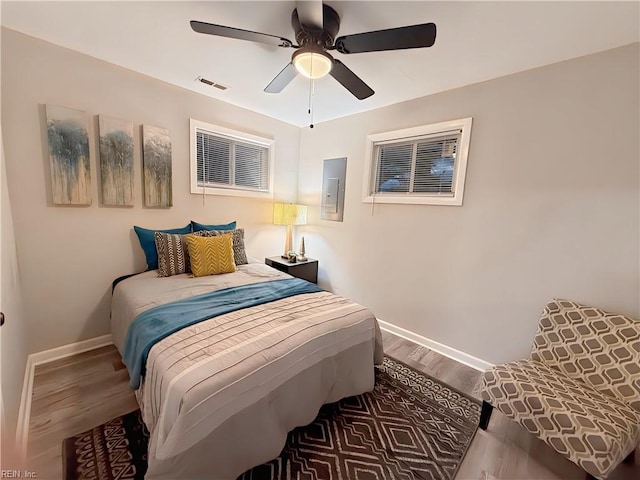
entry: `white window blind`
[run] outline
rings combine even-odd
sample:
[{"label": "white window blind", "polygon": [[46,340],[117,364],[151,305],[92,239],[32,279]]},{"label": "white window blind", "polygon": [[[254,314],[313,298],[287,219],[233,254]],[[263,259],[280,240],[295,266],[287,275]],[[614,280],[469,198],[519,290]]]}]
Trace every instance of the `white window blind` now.
[{"label": "white window blind", "polygon": [[198,186],[203,187],[209,186],[220,187],[237,187],[263,191],[268,191],[268,177],[269,173],[268,148],[263,146],[226,138],[203,131],[197,131],[196,135],[197,149],[197,160]]},{"label": "white window blind", "polygon": [[457,147],[460,139],[461,131],[440,135],[428,136],[408,141],[390,142],[381,142],[376,145],[376,161],[377,165],[373,191],[377,194],[394,193],[426,194],[433,195],[453,195],[453,176]]},{"label": "white window blind", "polygon": [[471,124],[471,118],[458,120],[368,136],[367,155],[369,162],[365,180],[365,189],[363,201],[375,203],[408,203],[448,205],[461,205],[465,176]]},{"label": "white window blind", "polygon": [[271,194],[272,181],[272,166],[271,151],[273,142],[268,139],[263,139],[217,127],[192,120],[192,169],[195,178],[192,178],[192,193],[215,193],[239,195],[243,193]]}]

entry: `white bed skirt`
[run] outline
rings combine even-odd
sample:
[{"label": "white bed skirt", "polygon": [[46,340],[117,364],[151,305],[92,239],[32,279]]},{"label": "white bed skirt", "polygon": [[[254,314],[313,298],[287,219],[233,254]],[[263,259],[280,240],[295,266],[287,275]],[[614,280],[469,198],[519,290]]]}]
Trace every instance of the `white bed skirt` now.
[{"label": "white bed skirt", "polygon": [[279,455],[286,442],[287,433],[296,427],[306,425],[313,421],[323,403],[331,403],[346,397],[360,394],[372,390],[374,385],[374,354],[375,344],[372,339],[349,348],[334,356],[323,360],[287,381],[260,400],[231,417],[205,438],[184,452],[168,459],[157,459],[150,448],[146,479],[234,480],[245,471],[275,458]]}]

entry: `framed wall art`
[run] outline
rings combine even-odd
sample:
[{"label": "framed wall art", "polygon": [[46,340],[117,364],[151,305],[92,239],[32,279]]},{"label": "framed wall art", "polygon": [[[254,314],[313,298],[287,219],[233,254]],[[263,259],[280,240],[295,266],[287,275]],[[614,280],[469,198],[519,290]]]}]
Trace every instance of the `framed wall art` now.
[{"label": "framed wall art", "polygon": [[101,115],[99,115],[99,128],[100,174],[102,198],[102,204],[106,206],[134,206],[134,165],[133,122]]},{"label": "framed wall art", "polygon": [[64,107],[50,105],[46,105],[45,110],[48,148],[50,163],[53,205],[91,205],[92,201],[91,186],[91,174],[89,140],[89,115],[85,112]]},{"label": "framed wall art", "polygon": [[171,143],[169,130],[158,127],[143,125],[143,167],[144,189],[144,205],[147,207],[168,208],[172,206],[172,166]]}]

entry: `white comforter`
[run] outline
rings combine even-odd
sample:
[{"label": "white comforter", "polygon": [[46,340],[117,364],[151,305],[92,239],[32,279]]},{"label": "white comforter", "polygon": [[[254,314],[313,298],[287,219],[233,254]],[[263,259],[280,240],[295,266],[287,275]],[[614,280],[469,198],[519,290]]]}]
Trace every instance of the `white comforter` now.
[{"label": "white comforter", "polygon": [[[150,351],[143,383],[136,393],[144,419],[151,433],[149,452],[149,476],[165,478],[191,471],[209,472],[211,478],[232,478],[258,462],[265,461],[264,446],[258,446],[261,455],[251,456],[251,430],[255,428],[255,415],[245,415],[253,418],[252,425],[242,425],[243,414],[261,404],[261,416],[282,415],[282,408],[273,398],[299,395],[295,390],[311,380],[303,376],[314,375],[319,386],[305,389],[315,393],[301,405],[294,406],[301,412],[291,412],[291,418],[311,420],[322,403],[335,401],[344,396],[358,394],[373,387],[373,364],[382,362],[382,345],[375,317],[366,308],[328,292],[321,292],[291,297],[219,316],[181,330],[157,343]],[[237,273],[192,279],[185,275],[158,279],[156,272],[147,272],[121,282],[114,292],[112,310],[113,341],[122,354],[128,326],[140,312],[157,305],[223,288],[290,277],[263,264],[240,265]],[[232,464],[214,471],[220,464],[206,465],[204,459],[194,459],[190,452],[199,452],[198,443],[207,440],[214,447],[225,439],[216,439],[215,432],[230,419],[247,433],[238,434],[236,441],[247,442],[238,458],[227,458]],[[274,458],[284,443],[284,438],[273,438],[274,447],[268,448]],[[369,351],[366,361],[354,360],[353,353]],[[201,469],[190,470],[193,460],[203,463]],[[341,358],[349,359],[346,366],[341,364]],[[287,430],[298,425],[286,425]]]}]

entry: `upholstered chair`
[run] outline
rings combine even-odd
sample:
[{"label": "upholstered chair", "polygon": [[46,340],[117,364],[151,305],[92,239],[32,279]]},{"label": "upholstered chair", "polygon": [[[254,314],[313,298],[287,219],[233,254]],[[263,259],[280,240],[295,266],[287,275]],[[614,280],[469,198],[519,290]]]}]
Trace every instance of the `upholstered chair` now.
[{"label": "upholstered chair", "polygon": [[486,430],[493,407],[497,409],[586,471],[588,477],[604,479],[622,462],[633,462],[635,450],[640,440],[640,321],[564,300],[551,300],[541,315],[530,358],[495,366],[485,371],[476,389],[483,401],[480,427]]}]

